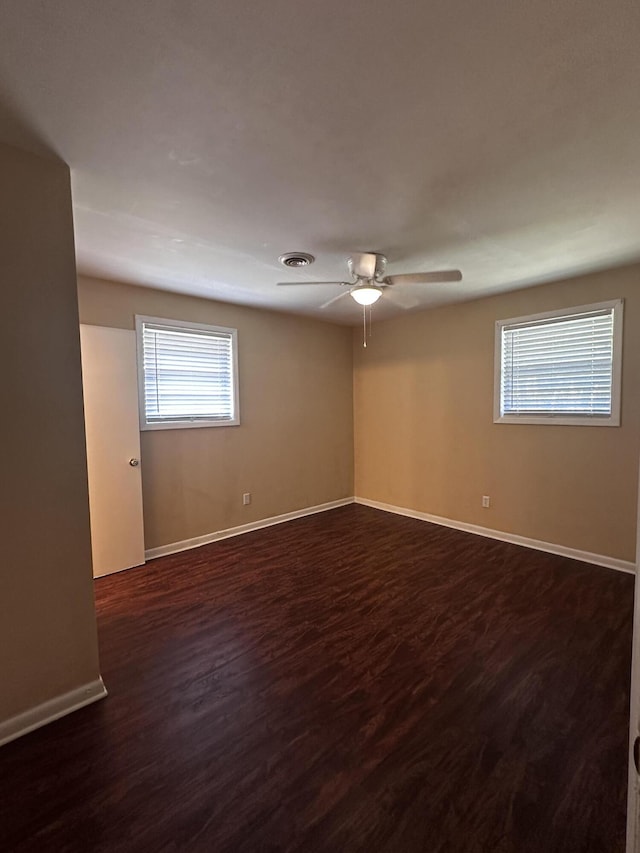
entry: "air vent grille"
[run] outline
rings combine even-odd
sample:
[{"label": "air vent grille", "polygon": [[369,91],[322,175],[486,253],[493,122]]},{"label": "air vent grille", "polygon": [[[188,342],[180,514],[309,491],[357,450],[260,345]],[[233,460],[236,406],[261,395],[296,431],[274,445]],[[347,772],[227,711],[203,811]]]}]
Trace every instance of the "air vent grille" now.
[{"label": "air vent grille", "polygon": [[281,255],[279,258],[280,263],[289,268],[296,268],[305,267],[313,263],[315,259],[313,255],[302,252],[292,252]]}]

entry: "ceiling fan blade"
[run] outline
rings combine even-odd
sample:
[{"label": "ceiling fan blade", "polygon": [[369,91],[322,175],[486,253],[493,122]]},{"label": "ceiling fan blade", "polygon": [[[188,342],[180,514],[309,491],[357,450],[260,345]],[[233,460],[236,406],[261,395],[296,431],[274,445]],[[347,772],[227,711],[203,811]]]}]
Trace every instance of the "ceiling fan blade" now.
[{"label": "ceiling fan blade", "polygon": [[438,271],[408,274],[403,274],[388,276],[384,279],[385,283],[394,285],[399,284],[412,284],[446,282],[457,282],[462,280],[462,273],[458,270],[445,270],[443,271]]},{"label": "ceiling fan blade", "polygon": [[276,286],[292,286],[329,285],[352,286],[349,283],[341,281],[317,281],[311,282],[300,281],[296,282],[278,282]]},{"label": "ceiling fan blade", "polygon": [[382,301],[388,301],[404,309],[411,309],[419,306],[420,302],[411,296],[405,291],[394,291],[392,287],[390,287],[385,289]]},{"label": "ceiling fan blade", "polygon": [[321,309],[324,309],[335,303],[344,297],[345,297],[350,295],[350,291],[344,291],[339,294],[331,299],[320,306]]}]

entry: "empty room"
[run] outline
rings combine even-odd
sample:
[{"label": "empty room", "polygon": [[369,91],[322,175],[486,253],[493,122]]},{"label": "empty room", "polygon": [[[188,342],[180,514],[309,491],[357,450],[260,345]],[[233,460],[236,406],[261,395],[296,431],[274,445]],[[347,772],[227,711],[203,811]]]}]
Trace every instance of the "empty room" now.
[{"label": "empty room", "polygon": [[634,628],[640,448],[640,7],[630,2],[428,3],[303,2],[7,0],[0,5],[0,187],[4,404],[0,581],[0,850],[9,853],[172,853],[640,853],[640,630]]}]

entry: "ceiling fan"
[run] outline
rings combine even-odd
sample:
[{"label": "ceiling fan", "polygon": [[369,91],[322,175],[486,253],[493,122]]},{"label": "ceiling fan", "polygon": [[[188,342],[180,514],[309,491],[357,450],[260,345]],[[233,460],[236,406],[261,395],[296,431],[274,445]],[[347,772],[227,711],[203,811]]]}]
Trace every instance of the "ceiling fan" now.
[{"label": "ceiling fan", "polygon": [[[412,284],[462,281],[462,273],[458,270],[448,270],[392,275],[385,275],[387,260],[382,253],[356,253],[347,259],[347,265],[350,277],[350,281],[294,282],[278,282],[279,286],[335,285],[349,288],[323,304],[320,308],[326,308],[349,294],[361,306],[371,306],[381,297],[384,290],[399,284]],[[287,263],[287,256],[283,256],[285,265],[297,267],[305,265],[304,263]]]}]

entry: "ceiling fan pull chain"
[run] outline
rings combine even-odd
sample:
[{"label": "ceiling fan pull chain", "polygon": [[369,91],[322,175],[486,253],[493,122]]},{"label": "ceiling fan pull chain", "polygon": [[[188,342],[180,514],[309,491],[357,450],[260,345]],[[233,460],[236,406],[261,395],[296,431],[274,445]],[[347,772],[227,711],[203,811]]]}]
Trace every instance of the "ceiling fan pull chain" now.
[{"label": "ceiling fan pull chain", "polygon": [[366,323],[366,307],[367,306],[363,305],[363,347],[366,348],[367,346]]}]

